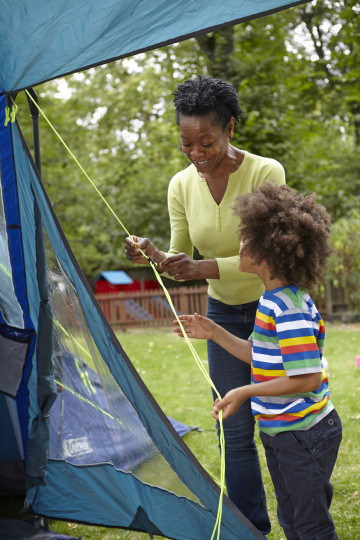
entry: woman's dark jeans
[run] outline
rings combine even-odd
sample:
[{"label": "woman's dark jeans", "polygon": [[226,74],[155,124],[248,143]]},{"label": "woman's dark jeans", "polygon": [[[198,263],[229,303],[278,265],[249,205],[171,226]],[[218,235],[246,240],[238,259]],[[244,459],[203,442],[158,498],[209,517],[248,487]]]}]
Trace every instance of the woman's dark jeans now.
[{"label": "woman's dark jeans", "polygon": [[[254,439],[254,420],[249,399],[240,408],[236,414],[225,420],[223,424],[225,440],[225,478],[229,498],[258,529],[265,534],[269,532],[271,527],[266,508],[266,499],[262,481],[259,461]],[[243,362],[228,353],[210,339],[207,343],[209,370],[210,376],[216,388],[222,397],[230,390],[250,383],[250,365]],[[228,305],[209,297],[207,316],[228,331],[240,338],[247,339],[253,330],[258,301],[246,304],[233,306]],[[214,400],[218,396],[213,392]],[[219,435],[219,425],[217,421],[217,429]]]}]

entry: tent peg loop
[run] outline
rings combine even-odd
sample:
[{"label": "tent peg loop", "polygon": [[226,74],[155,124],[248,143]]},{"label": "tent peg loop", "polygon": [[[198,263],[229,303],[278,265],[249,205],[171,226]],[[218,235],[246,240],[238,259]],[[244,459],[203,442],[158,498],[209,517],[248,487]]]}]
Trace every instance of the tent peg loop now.
[{"label": "tent peg loop", "polygon": [[16,119],[16,115],[18,108],[19,107],[15,104],[13,104],[10,112],[10,107],[5,107],[5,120],[4,124],[5,128],[7,126],[9,122],[14,123]]}]

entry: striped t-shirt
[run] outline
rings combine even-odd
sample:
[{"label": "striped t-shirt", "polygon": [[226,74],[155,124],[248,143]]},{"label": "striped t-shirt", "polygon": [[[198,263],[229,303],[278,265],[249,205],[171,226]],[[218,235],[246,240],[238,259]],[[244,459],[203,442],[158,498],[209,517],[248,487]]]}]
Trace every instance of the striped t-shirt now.
[{"label": "striped t-shirt", "polygon": [[253,397],[251,401],[254,416],[259,422],[260,430],[270,435],[289,430],[306,430],[326,416],[333,408],[329,396],[327,373],[322,368],[322,359],[325,335],[325,328],[321,317],[308,293],[293,286],[288,286],[264,292],[259,302],[253,334],[249,337],[252,341],[252,354],[251,377],[254,384],[285,376],[322,372],[321,386],[316,391],[295,395]]}]

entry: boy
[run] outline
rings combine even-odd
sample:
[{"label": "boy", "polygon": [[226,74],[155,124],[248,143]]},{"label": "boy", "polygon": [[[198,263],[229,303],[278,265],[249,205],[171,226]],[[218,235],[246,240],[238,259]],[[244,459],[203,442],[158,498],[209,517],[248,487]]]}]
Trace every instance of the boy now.
[{"label": "boy", "polygon": [[[265,291],[259,301],[254,330],[248,341],[235,337],[212,321],[197,314],[179,316],[189,338],[211,339],[244,362],[251,364],[252,384],[233,389],[220,400],[215,400],[212,415],[217,420],[221,409],[224,420],[231,415],[250,397],[254,417],[259,421],[260,437],[264,446],[268,466],[274,486],[278,505],[278,519],[288,540],[334,540],[338,538],[329,511],[333,490],[329,480],[334,467],[342,435],[341,421],[330,401],[327,376],[322,367],[322,360],[325,332],[323,321],[306,289],[311,289],[321,278],[331,249],[328,242],[330,225],[330,219],[325,209],[315,202],[315,195],[303,196],[287,186],[267,182],[251,193],[238,197],[233,210],[240,218],[239,236],[242,240],[240,247],[239,271],[257,274],[263,281]],[[181,330],[175,321],[175,332],[182,336]]]}]

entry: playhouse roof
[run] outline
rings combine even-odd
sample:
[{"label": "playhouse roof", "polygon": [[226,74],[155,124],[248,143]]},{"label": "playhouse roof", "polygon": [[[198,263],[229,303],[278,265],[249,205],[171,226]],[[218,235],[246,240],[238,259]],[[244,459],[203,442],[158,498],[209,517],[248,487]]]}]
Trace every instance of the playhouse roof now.
[{"label": "playhouse roof", "polygon": [[133,279],[125,272],[121,270],[115,271],[103,271],[98,274],[94,280],[94,284],[99,280],[104,280],[108,281],[111,285],[127,285],[133,283]]}]

